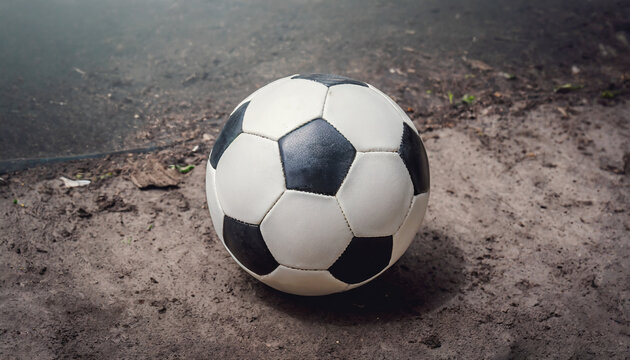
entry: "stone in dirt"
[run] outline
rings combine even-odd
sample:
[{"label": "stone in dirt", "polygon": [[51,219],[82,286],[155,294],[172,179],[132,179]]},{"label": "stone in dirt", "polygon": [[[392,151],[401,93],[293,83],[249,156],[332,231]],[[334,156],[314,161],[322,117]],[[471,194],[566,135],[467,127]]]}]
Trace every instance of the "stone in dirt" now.
[{"label": "stone in dirt", "polygon": [[442,346],[441,341],[437,335],[436,334],[432,334],[422,340],[421,342],[429,348],[432,349],[436,349]]},{"label": "stone in dirt", "polygon": [[105,194],[99,195],[96,201],[98,205],[98,211],[100,212],[104,211],[115,212],[128,212],[133,211],[136,209],[135,205],[128,204],[118,195],[114,195],[111,199]]},{"label": "stone in dirt", "polygon": [[491,71],[493,68],[489,65],[479,60],[471,59],[466,59],[466,61],[472,69],[482,71]]},{"label": "stone in dirt", "polygon": [[176,170],[166,168],[155,159],[148,159],[143,163],[142,163],[132,171],[130,176],[131,180],[137,187],[141,189],[174,187],[179,184],[180,178]]}]

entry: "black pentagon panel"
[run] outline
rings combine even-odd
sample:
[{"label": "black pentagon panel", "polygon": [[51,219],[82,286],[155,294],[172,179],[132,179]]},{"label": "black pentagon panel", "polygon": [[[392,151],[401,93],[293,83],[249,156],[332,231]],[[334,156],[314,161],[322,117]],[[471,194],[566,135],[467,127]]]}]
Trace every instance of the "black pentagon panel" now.
[{"label": "black pentagon panel", "polygon": [[265,275],[271,273],[279,265],[270,252],[263,239],[259,226],[246,223],[239,221],[228,216],[224,217],[223,233],[224,241],[227,247],[237,260],[249,270],[259,275]]},{"label": "black pentagon panel", "polygon": [[232,142],[242,131],[242,125],[244,114],[250,102],[247,102],[243,104],[236,110],[232,113],[218,137],[212,150],[210,158],[210,163],[213,168],[216,169],[218,163],[223,153]]},{"label": "black pentagon panel", "polygon": [[286,181],[286,188],[308,192],[330,195],[335,195],[342,183],[354,159],[356,151],[350,142],[330,124],[322,119],[315,119],[285,135],[279,141],[280,152]]},{"label": "black pentagon panel", "polygon": [[429,190],[430,185],[429,166],[427,154],[420,138],[411,128],[408,124],[404,123],[404,130],[400,147],[398,152],[407,168],[409,172],[414,188],[414,195],[425,193]]},{"label": "black pentagon panel", "polygon": [[386,268],[389,263],[392,254],[393,240],[392,236],[384,237],[355,237],[339,258],[328,270],[336,278],[350,284],[355,284],[367,280]]},{"label": "black pentagon panel", "polygon": [[291,78],[294,79],[303,79],[315,81],[320,83],[328,87],[336,85],[345,84],[351,84],[365,87],[369,87],[367,84],[350,78],[342,76],[330,74],[308,74],[306,75],[297,75]]}]

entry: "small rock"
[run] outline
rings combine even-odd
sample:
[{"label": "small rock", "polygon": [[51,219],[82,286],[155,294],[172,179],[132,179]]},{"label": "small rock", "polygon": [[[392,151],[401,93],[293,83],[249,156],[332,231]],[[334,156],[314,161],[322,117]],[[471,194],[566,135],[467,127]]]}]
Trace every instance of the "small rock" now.
[{"label": "small rock", "polygon": [[61,237],[65,238],[69,238],[72,234],[74,230],[74,228],[69,230],[67,229],[62,229],[59,234]]},{"label": "small rock", "polygon": [[76,212],[76,215],[81,218],[89,218],[93,215],[87,211],[83,208],[78,208]]},{"label": "small rock", "polygon": [[421,340],[421,343],[425,345],[431,349],[435,349],[441,347],[441,342],[439,338],[436,334],[433,334]]},{"label": "small rock", "polygon": [[491,66],[479,60],[469,59],[466,60],[468,64],[472,69],[482,71],[488,71],[493,70]]},{"label": "small rock", "polygon": [[98,205],[98,211],[101,212],[105,211],[112,212],[128,212],[136,210],[136,206],[125,203],[123,199],[118,195],[114,195],[110,200],[107,195],[103,194],[104,195],[99,195],[96,201]]},{"label": "small rock", "polygon": [[623,174],[628,172],[624,170],[628,167],[627,162],[628,159],[624,156],[623,160],[624,164],[622,164],[619,162],[606,156],[600,156],[600,169],[611,172],[615,174]]}]

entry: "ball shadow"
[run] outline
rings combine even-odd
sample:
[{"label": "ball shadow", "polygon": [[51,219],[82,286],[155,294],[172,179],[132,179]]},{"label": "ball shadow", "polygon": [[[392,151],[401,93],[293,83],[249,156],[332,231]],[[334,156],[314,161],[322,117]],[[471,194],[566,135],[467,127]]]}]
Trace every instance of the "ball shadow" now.
[{"label": "ball shadow", "polygon": [[453,245],[452,240],[448,235],[434,229],[428,229],[418,234],[410,247],[400,260],[378,278],[363,286],[347,292],[319,297],[304,297],[282,293],[257,282],[254,287],[257,297],[275,309],[309,321],[333,323],[349,323],[396,320],[402,317],[419,316],[440,306],[456,295],[464,283],[465,277],[463,270],[464,259],[460,250]]}]

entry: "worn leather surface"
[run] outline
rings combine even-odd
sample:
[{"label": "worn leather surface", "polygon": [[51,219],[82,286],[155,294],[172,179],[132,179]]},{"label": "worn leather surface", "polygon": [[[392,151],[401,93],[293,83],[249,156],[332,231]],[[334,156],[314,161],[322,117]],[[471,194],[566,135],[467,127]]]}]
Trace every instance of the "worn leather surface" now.
[{"label": "worn leather surface", "polygon": [[243,130],[248,133],[255,134],[271,139],[276,140],[296,128],[316,118],[320,118],[322,113],[322,106],[327,95],[328,88],[320,83],[297,79],[283,82],[268,90],[262,91],[251,99],[249,107],[243,119]]},{"label": "worn leather surface", "polygon": [[207,199],[214,226],[235,260],[251,275],[277,289],[299,295],[321,295],[351,289],[370,281],[388,268],[403,254],[415,237],[425,214],[429,195],[429,165],[425,149],[414,125],[404,111],[389,97],[370,85],[342,77],[317,74],[293,76],[281,79],[261,88],[240,103],[231,115],[210,156],[206,179]]},{"label": "worn leather surface", "polygon": [[330,195],[334,195],[343,181],[355,157],[355,150],[351,143],[326,121],[322,119],[316,119],[289,133],[279,140],[280,152],[282,159],[287,188],[291,189]]},{"label": "worn leather surface", "polygon": [[296,75],[291,78],[294,79],[304,79],[314,81],[322,84],[328,87],[344,84],[349,84],[361,86],[365,87],[369,86],[366,83],[359,81],[346,77],[338,75],[330,74],[307,74],[303,75]]},{"label": "worn leather surface", "polygon": [[251,271],[259,275],[264,275],[273,271],[278,265],[268,249],[264,241],[258,225],[249,224],[239,221],[228,216],[224,216],[223,233],[225,246],[229,249],[232,255],[244,266]]},{"label": "worn leather surface", "polygon": [[248,223],[259,224],[274,203],[281,195],[285,189],[284,178],[277,142],[249,134],[241,133],[233,142],[224,153],[222,159],[219,163],[216,172],[216,190],[222,209],[226,215]]},{"label": "worn leather surface", "polygon": [[362,238],[355,237],[338,260],[329,268],[330,273],[336,278],[350,284],[359,283],[368,279],[379,273],[388,266],[392,251],[392,236],[384,237]]},{"label": "worn leather surface", "polygon": [[401,144],[399,149],[399,153],[408,170],[414,186],[414,195],[427,192],[430,186],[428,158],[423,144],[419,136],[406,124],[404,124],[404,130]]},{"label": "worn leather surface", "polygon": [[279,263],[295,268],[319,270],[327,269],[342,253],[353,237],[335,197],[296,191],[287,190],[264,219],[261,225],[262,234],[270,250]]},{"label": "worn leather surface", "polygon": [[336,86],[330,88],[324,105],[323,118],[336,128],[340,133],[350,141],[357,151],[365,152],[372,151],[398,151],[403,131],[403,122],[397,110],[392,106],[388,100],[370,88],[344,84]]},{"label": "worn leather surface", "polygon": [[396,233],[393,238],[393,245],[392,256],[390,261],[390,265],[396,262],[404,253],[410,245],[419,229],[424,218],[429,198],[429,192],[414,196],[411,207],[407,216],[399,230]]},{"label": "worn leather surface", "polygon": [[268,285],[276,289],[283,291],[287,291],[293,294],[306,296],[323,295],[344,291],[349,285],[333,277],[328,271],[324,270],[317,271],[311,270],[308,271],[289,268],[281,265],[271,273],[263,277],[261,280]]},{"label": "worn leather surface", "polygon": [[248,107],[249,101],[243,104],[232,113],[218,137],[212,150],[210,157],[210,163],[215,170],[220,159],[227,148],[232,142],[242,131],[242,124],[244,115]]},{"label": "worn leather surface", "polygon": [[209,210],[214,228],[221,241],[223,241],[223,220],[224,214],[219,202],[218,198],[216,194],[215,177],[216,172],[208,161],[206,172],[206,196]]},{"label": "worn leather surface", "polygon": [[367,237],[386,236],[394,234],[402,223],[408,211],[413,195],[413,187],[405,166],[398,154],[387,152],[377,153],[360,153],[355,160],[350,171],[337,195],[343,211],[355,236]]}]

